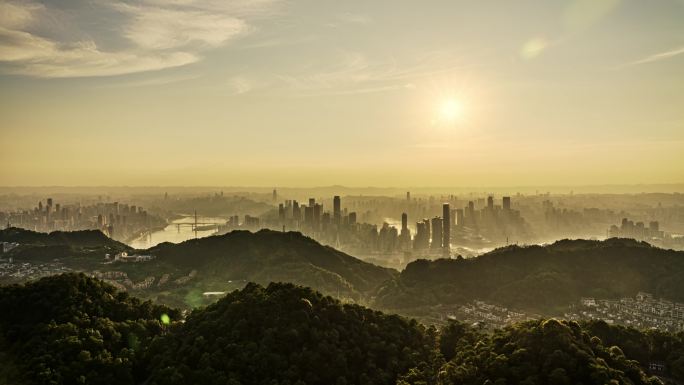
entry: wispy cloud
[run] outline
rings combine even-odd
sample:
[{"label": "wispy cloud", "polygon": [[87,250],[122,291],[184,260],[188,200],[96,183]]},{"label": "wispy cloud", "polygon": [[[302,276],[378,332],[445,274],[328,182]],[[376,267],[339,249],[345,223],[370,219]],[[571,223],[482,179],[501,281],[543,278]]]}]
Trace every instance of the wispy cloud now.
[{"label": "wispy cloud", "polygon": [[619,69],[627,67],[645,64],[659,61],[669,59],[676,56],[684,54],[684,46],[671,49],[667,51],[654,54],[648,56],[641,59],[623,64],[614,68]]},{"label": "wispy cloud", "polygon": [[277,75],[277,79],[287,85],[290,89],[295,90],[308,94],[357,94],[412,89],[414,80],[451,73],[457,70],[465,68],[457,58],[438,52],[431,52],[419,55],[411,62],[402,61],[401,63],[392,58],[379,60],[369,59],[366,55],[356,52],[340,52],[334,65],[324,68],[307,68],[300,74]]},{"label": "wispy cloud", "polygon": [[228,80],[228,86],[234,95],[240,95],[249,92],[254,88],[253,84],[250,80],[243,76],[236,76]]},{"label": "wispy cloud", "polygon": [[325,24],[330,27],[336,28],[341,26],[345,24],[360,25],[367,25],[372,22],[372,18],[369,16],[364,14],[348,13],[343,13],[336,16],[334,21]]},{"label": "wispy cloud", "polygon": [[200,78],[200,75],[196,74],[188,74],[190,75],[170,76],[163,76],[131,81],[120,81],[120,80],[100,86],[102,88],[128,88],[137,87],[160,86],[182,82]]},{"label": "wispy cloud", "polygon": [[[71,7],[58,8],[52,3],[41,3],[30,1],[0,3],[0,70],[6,73],[48,78],[67,77],[110,76],[183,66],[201,60],[205,51],[219,47],[253,30],[249,19],[268,16],[275,0],[239,1],[232,2],[183,0],[162,1],[158,0],[149,0],[135,3],[96,1],[88,1],[88,8],[94,8],[93,14],[70,13]],[[113,27],[105,28],[97,25],[98,19],[112,23]],[[49,31],[43,28],[47,24],[60,26]]]}]

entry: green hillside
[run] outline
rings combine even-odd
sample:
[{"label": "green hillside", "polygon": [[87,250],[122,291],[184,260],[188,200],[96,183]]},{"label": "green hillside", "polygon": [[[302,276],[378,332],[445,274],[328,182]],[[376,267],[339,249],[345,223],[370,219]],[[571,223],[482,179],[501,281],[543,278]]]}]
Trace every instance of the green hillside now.
[{"label": "green hillside", "polygon": [[612,239],[604,241],[564,240],[547,246],[505,247],[472,259],[442,259],[433,261],[421,260],[409,264],[395,280],[389,281],[379,290],[375,307],[399,311],[403,309],[440,304],[457,304],[479,299],[544,314],[553,314],[578,301],[582,297],[617,298],[636,295],[638,291],[646,291],[671,300],[684,301],[684,253],[656,248],[647,244],[625,239]]},{"label": "green hillside", "polygon": [[662,360],[666,369],[659,374],[678,381],[684,381],[684,334],[646,332],[594,322],[582,325],[572,322],[553,320],[530,321],[488,333],[476,327],[452,321],[439,331],[399,316],[389,315],[357,305],[345,304],[309,289],[289,284],[271,284],[267,287],[251,283],[205,308],[194,309],[185,319],[178,311],[135,299],[107,284],[80,274],[64,274],[21,285],[0,287],[0,380],[14,384],[172,384],[290,385],[345,384],[450,385],[455,384],[661,384],[643,370],[654,360]]}]

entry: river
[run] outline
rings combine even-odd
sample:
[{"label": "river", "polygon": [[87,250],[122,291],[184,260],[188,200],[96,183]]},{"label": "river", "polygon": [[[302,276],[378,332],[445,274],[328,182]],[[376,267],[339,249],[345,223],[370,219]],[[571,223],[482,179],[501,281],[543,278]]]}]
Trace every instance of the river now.
[{"label": "river", "polygon": [[[195,222],[194,216],[187,216],[173,221],[163,229],[142,236],[128,243],[130,246],[137,249],[146,249],[154,246],[160,243],[165,242],[179,243],[195,237],[195,235],[199,238],[209,236],[215,233],[217,229],[200,230],[195,233],[190,225]],[[214,217],[197,217],[197,223],[208,223],[225,224],[226,219]],[[202,225],[197,227],[202,227]]]}]

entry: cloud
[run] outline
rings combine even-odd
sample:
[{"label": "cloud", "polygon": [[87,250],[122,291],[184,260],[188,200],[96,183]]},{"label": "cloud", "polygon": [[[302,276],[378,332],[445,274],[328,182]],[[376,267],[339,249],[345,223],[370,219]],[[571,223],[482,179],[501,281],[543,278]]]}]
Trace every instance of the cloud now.
[{"label": "cloud", "polygon": [[679,55],[684,54],[684,47],[679,47],[667,51],[651,55],[641,59],[631,62],[625,64],[617,68],[621,68],[631,66],[639,65],[668,59]]},{"label": "cloud", "polygon": [[148,78],[140,80],[126,81],[122,81],[118,80],[109,84],[100,85],[101,88],[127,88],[136,87],[159,86],[176,83],[197,79],[201,77],[199,74],[191,74],[189,75],[179,75],[155,77]]},{"label": "cloud", "polygon": [[209,47],[219,46],[228,40],[248,31],[247,23],[243,20],[220,13],[215,13],[210,10],[182,9],[168,9],[155,7],[137,6],[118,4],[115,8],[130,16],[131,21],[124,32],[125,36],[140,47],[155,50],[171,49],[187,46],[191,44]]},{"label": "cloud", "polygon": [[356,52],[339,52],[334,65],[321,68],[309,67],[297,74],[276,75],[277,79],[282,82],[291,89],[308,94],[356,94],[404,90],[410,90],[415,88],[413,81],[425,78],[450,74],[457,70],[466,69],[460,60],[449,53],[439,52],[429,52],[399,61],[393,58],[370,59],[366,55]]},{"label": "cloud", "polygon": [[229,79],[228,84],[229,89],[232,91],[234,95],[240,95],[249,92],[253,89],[253,83],[246,78],[242,76],[237,76]]},{"label": "cloud", "polygon": [[149,0],[134,4],[122,2],[72,0],[73,4],[59,8],[52,4],[27,1],[0,3],[0,72],[46,78],[108,76],[150,71],[183,66],[201,60],[204,52],[221,46],[253,30],[248,20],[270,16],[273,0],[239,1],[230,2],[214,1],[174,0],[169,1]]}]

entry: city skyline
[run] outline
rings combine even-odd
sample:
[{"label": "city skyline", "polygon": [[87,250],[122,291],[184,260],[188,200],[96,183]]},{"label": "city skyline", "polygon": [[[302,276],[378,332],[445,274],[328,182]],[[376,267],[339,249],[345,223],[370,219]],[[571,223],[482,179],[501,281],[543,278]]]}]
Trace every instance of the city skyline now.
[{"label": "city skyline", "polygon": [[370,3],[259,0],[234,2],[145,0],[137,3],[70,0],[58,2],[6,1],[0,4],[0,138],[5,145],[0,155],[1,186],[56,185],[156,185],[405,186],[501,186],[683,183],[684,151],[684,26],[681,22],[684,2],[672,0],[652,4],[627,0],[495,3],[457,1]]}]

